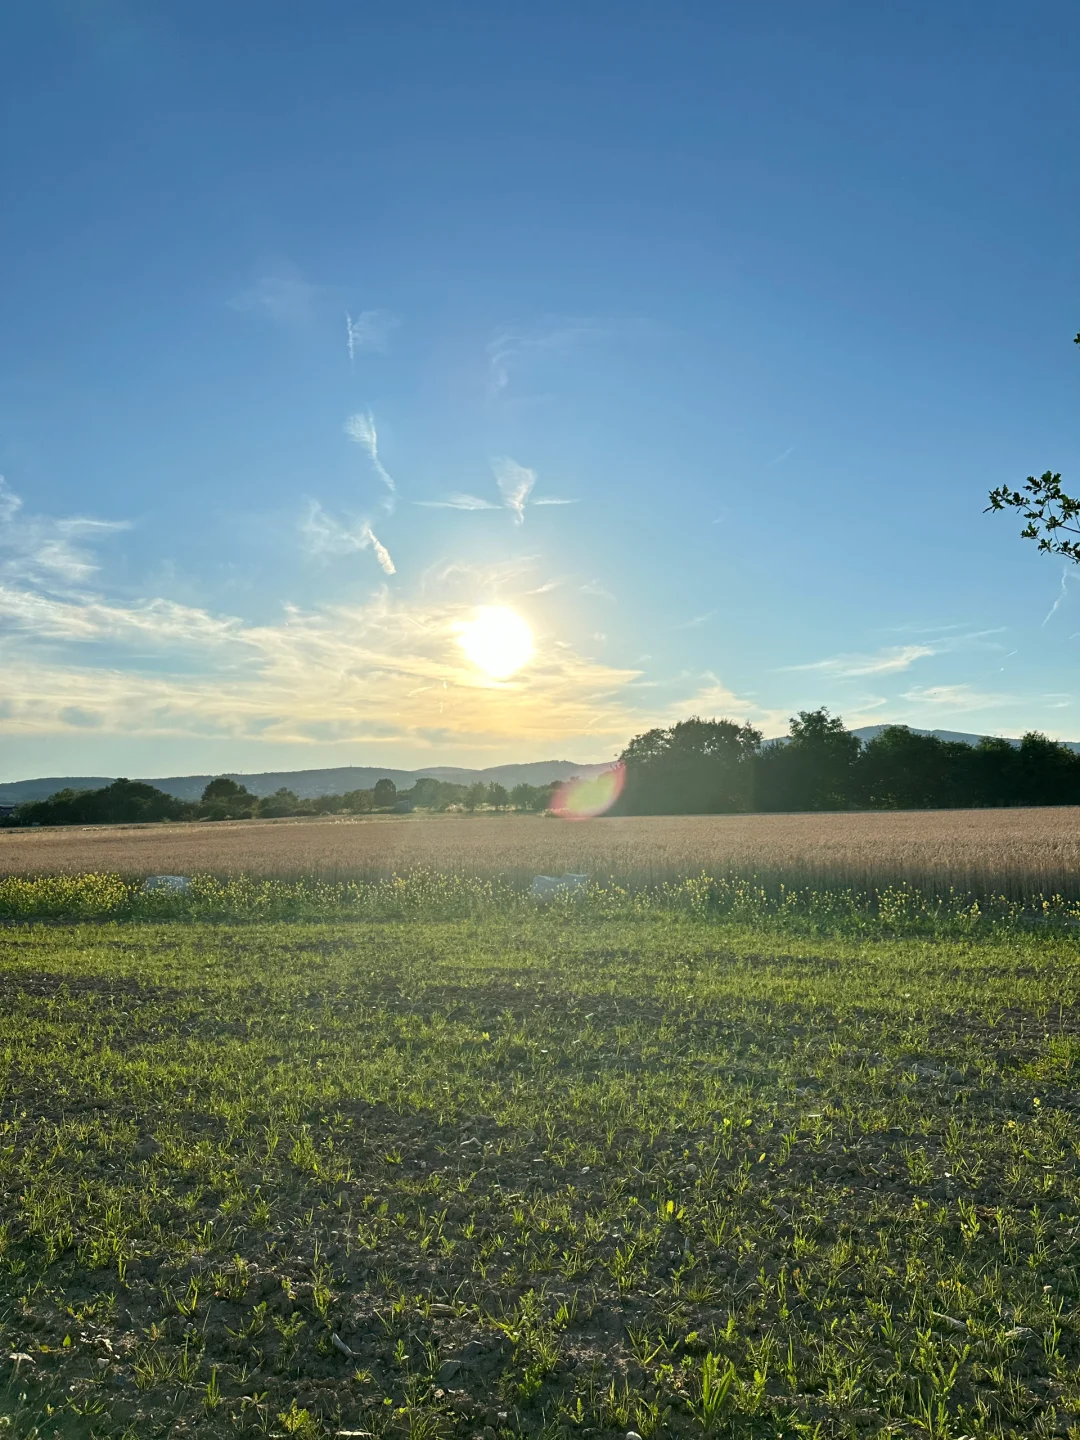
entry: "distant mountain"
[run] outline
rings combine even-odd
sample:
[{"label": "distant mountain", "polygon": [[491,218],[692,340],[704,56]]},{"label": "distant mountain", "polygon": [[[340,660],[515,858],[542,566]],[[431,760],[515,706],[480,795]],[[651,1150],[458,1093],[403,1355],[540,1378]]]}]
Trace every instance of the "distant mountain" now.
[{"label": "distant mountain", "polygon": [[[908,727],[916,735],[929,735],[946,742],[956,742],[973,746],[978,744],[984,737],[978,734],[937,729],[929,730]],[[887,728],[886,724],[859,727],[852,732],[865,742],[874,738]],[[1080,752],[1080,742],[1060,742],[1073,752]],[[1011,745],[1018,746],[1021,741],[1017,738],[1005,737]]]},{"label": "distant mountain", "polygon": [[[606,764],[578,764],[570,761],[556,760],[473,769],[439,766],[416,770],[403,770],[390,767],[347,767],[253,774],[225,772],[260,798],[285,787],[304,799],[370,788],[381,778],[390,778],[401,789],[410,788],[417,778],[429,777],[462,785],[499,782],[509,789],[520,783],[542,785],[576,776],[591,776],[609,768]],[[62,789],[97,789],[110,784],[113,777],[51,777],[0,784],[0,804],[18,804],[47,798]],[[184,801],[198,800],[213,774],[145,779],[147,783]]]},{"label": "distant mountain", "polygon": [[83,789],[98,789],[111,783],[113,777],[78,777],[76,778],[43,778],[0,784],[0,803],[9,805],[45,799],[64,788]]},{"label": "distant mountain", "polygon": [[[953,742],[976,746],[985,738],[993,738],[974,733],[936,729],[930,730],[907,726],[911,733],[922,736],[932,736],[944,742]],[[866,744],[890,727],[889,723],[854,728],[851,732]],[[1070,750],[1080,753],[1080,742],[1061,741]],[[1002,737],[1012,746],[1019,746],[1021,742],[1018,738]],[[767,738],[767,743],[771,743],[775,740],[783,743],[789,740],[788,736]],[[889,722],[894,725],[899,722]]]}]

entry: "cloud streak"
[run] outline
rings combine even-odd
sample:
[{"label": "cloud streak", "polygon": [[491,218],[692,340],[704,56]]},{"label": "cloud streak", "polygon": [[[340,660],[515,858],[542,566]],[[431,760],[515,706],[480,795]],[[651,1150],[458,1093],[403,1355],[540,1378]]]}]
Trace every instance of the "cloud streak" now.
[{"label": "cloud streak", "polygon": [[396,506],[397,496],[397,484],[382,464],[378,451],[378,439],[373,415],[370,411],[355,413],[346,422],[346,432],[352,440],[366,450],[376,474],[386,487],[387,494],[383,502],[384,513],[392,514]]},{"label": "cloud streak", "polygon": [[[427,576],[416,595],[406,598],[383,589],[361,604],[285,609],[280,622],[256,624],[159,599],[125,603],[90,595],[60,599],[0,585],[0,658],[5,679],[0,735],[42,735],[92,727],[99,734],[236,739],[253,742],[395,744],[419,755],[467,750],[538,754],[561,742],[603,756],[613,753],[644,721],[626,697],[637,672],[604,665],[538,633],[534,661],[511,681],[496,683],[469,663],[457,642],[462,624],[493,596],[522,604],[507,567],[477,570],[461,566]],[[362,526],[353,531],[355,546],[366,536]]]},{"label": "cloud streak", "polygon": [[526,506],[562,506],[576,504],[577,500],[546,496],[532,497],[536,481],[536,472],[507,457],[497,457],[491,462],[501,502],[497,504],[489,500],[467,493],[455,492],[441,499],[413,501],[419,507],[477,511],[506,509],[510,512],[516,525],[524,525]]},{"label": "cloud streak", "polygon": [[515,372],[527,365],[529,361],[547,354],[556,354],[570,348],[583,339],[602,334],[608,328],[596,320],[584,319],[567,319],[553,324],[544,329],[524,330],[507,328],[494,335],[487,347],[487,395],[490,402],[505,398]]},{"label": "cloud streak", "polygon": [[671,627],[673,631],[683,631],[698,628],[705,624],[717,614],[715,609],[693,617],[686,621]]},{"label": "cloud streak", "polygon": [[535,472],[506,457],[501,457],[492,462],[499,491],[502,497],[504,506],[511,512],[517,525],[523,525],[525,507],[536,480]]},{"label": "cloud streak", "polygon": [[910,668],[917,660],[938,654],[938,648],[923,644],[911,644],[903,646],[890,647],[873,655],[842,655],[806,664],[784,667],[785,671],[818,673],[835,678],[854,678],[901,672]]},{"label": "cloud streak", "polygon": [[360,351],[383,353],[387,350],[391,335],[401,321],[387,310],[374,309],[362,311],[355,319],[349,312],[345,312],[347,349],[350,364],[354,364],[356,353]]},{"label": "cloud streak", "polygon": [[1024,703],[1023,697],[1009,693],[978,690],[966,683],[957,683],[938,686],[922,687],[905,692],[903,698],[912,703],[928,705],[959,712],[1005,707]]},{"label": "cloud streak", "polygon": [[428,508],[443,508],[467,511],[492,510],[497,510],[501,507],[487,500],[465,493],[456,492],[441,500],[427,500],[413,501],[415,505]]},{"label": "cloud streak", "polygon": [[308,553],[316,557],[339,556],[371,549],[384,572],[388,575],[396,574],[396,568],[387,548],[376,537],[367,519],[345,524],[333,517],[316,501],[311,501],[306,515],[301,523],[301,530]]},{"label": "cloud streak", "polygon": [[771,468],[784,462],[794,453],[795,447],[793,444],[788,446],[771,460],[767,462],[764,468]]},{"label": "cloud streak", "polygon": [[376,537],[369,524],[365,522],[364,531],[367,541],[374,552],[378,562],[386,575],[392,575],[396,574],[396,568],[388,550]]},{"label": "cloud streak", "polygon": [[1059,592],[1046,616],[1042,622],[1042,626],[1045,626],[1061,606],[1067,598],[1068,591],[1067,587],[1068,577],[1068,572],[1063,570],[1061,576]]},{"label": "cloud streak", "polygon": [[20,496],[12,490],[0,475],[0,575],[12,579],[35,579],[56,584],[73,584],[86,581],[99,569],[98,561],[91,547],[94,543],[131,528],[127,521],[105,521],[87,517],[55,518],[26,513]]},{"label": "cloud streak", "polygon": [[261,313],[275,322],[288,325],[304,325],[313,318],[315,301],[321,288],[311,284],[295,274],[268,274],[259,278],[254,285],[230,298],[227,303],[230,308],[239,312]]}]

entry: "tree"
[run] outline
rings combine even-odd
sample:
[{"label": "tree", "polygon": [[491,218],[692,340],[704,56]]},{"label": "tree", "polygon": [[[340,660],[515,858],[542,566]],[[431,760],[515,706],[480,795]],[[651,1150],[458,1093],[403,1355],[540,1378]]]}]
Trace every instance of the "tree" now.
[{"label": "tree", "polygon": [[622,813],[716,813],[750,809],[753,782],[752,761],[763,736],[753,727],[726,719],[709,720],[693,717],[665,729],[657,728],[633,738],[619,758],[626,769],[626,783],[617,808]]},{"label": "tree", "polygon": [[209,782],[204,789],[198,809],[201,818],[214,821],[251,818],[258,804],[257,799],[241,784],[228,776],[219,776]]},{"label": "tree", "polygon": [[471,813],[478,807],[486,802],[488,793],[487,788],[482,782],[476,781],[466,789],[463,797],[463,801],[466,807]]},{"label": "tree", "polygon": [[120,778],[103,788],[85,791],[63,790],[45,800],[19,806],[15,813],[16,823],[50,825],[132,823],[187,819],[193,816],[194,807],[148,784]]},{"label": "tree", "polygon": [[[1047,470],[1040,476],[1029,475],[1019,491],[1004,485],[990,491],[987,511],[1020,510],[1026,523],[1020,536],[1036,541],[1040,552],[1061,555],[1076,563],[1080,563],[1080,538],[1071,540],[1070,536],[1080,536],[1080,501],[1068,495],[1062,488],[1061,473]],[[1080,344],[1080,332],[1074,338],[1074,343]]]},{"label": "tree", "polygon": [[397,789],[395,782],[388,778],[381,778],[376,783],[373,794],[373,801],[375,808],[385,808],[392,807],[396,801]]},{"label": "tree", "polygon": [[1038,732],[1026,732],[1021,740],[1018,756],[1020,803],[1030,805],[1075,805],[1080,797],[1080,758],[1065,745],[1052,740]]},{"label": "tree", "polygon": [[757,767],[758,787],[756,797],[761,808],[768,810],[814,810],[843,808],[852,803],[854,791],[854,769],[861,747],[860,738],[848,732],[841,719],[822,708],[812,711],[802,711],[790,720],[789,740],[771,745],[762,752]]},{"label": "tree", "polygon": [[285,787],[281,787],[271,795],[260,800],[258,806],[259,817],[278,818],[304,813],[305,805],[295,793]]},{"label": "tree", "polygon": [[490,782],[487,791],[487,802],[496,809],[505,809],[509,802],[510,797],[508,792],[504,786],[497,782]]},{"label": "tree", "polygon": [[373,791],[365,789],[358,789],[344,793],[342,797],[344,810],[356,814],[369,812],[374,808]]},{"label": "tree", "polygon": [[964,798],[969,791],[972,748],[960,742],[946,742],[933,735],[921,735],[902,725],[890,725],[865,744],[858,759],[855,792],[859,803],[874,808],[887,809],[936,808],[972,803]]},{"label": "tree", "polygon": [[205,802],[218,800],[230,801],[240,797],[250,800],[252,796],[246,788],[230,777],[224,776],[219,776],[209,782],[203,790],[201,800]]},{"label": "tree", "polygon": [[420,777],[415,781],[411,791],[398,792],[398,799],[407,798],[411,801],[414,807],[432,810],[445,811],[449,806],[462,803],[465,795],[465,787],[431,777]]}]

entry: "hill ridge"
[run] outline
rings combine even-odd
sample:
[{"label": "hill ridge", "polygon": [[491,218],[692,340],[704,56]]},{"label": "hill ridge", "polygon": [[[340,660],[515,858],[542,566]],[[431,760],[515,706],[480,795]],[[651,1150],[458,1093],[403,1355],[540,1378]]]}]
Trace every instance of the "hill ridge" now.
[{"label": "hill ridge", "polygon": [[[400,789],[410,787],[416,779],[429,777],[458,784],[500,783],[509,788],[519,783],[542,785],[571,778],[596,774],[608,768],[608,764],[580,764],[566,759],[505,764],[479,769],[438,765],[412,770],[391,767],[351,766],[253,773],[234,771],[216,772],[244,784],[255,796],[268,796],[283,786],[305,800],[357,789],[371,789],[380,778],[390,778]],[[45,777],[0,783],[0,804],[17,804],[44,799],[63,789],[96,789],[110,784],[115,777]],[[184,801],[197,800],[215,773],[162,777],[134,777]]]}]

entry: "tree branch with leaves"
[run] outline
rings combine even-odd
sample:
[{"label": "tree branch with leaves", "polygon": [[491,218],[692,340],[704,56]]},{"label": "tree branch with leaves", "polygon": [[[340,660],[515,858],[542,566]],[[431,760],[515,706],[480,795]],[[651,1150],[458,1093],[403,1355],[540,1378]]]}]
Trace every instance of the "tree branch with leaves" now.
[{"label": "tree branch with leaves", "polygon": [[[1004,485],[990,491],[987,511],[1020,510],[1026,523],[1021,532],[1021,537],[1035,540],[1041,552],[1061,555],[1080,564],[1080,538],[1072,540],[1071,536],[1080,537],[1080,499],[1073,498],[1062,489],[1062,474],[1048,470],[1040,476],[1029,476],[1020,490]],[[1080,333],[1073,341],[1080,346]]]}]

